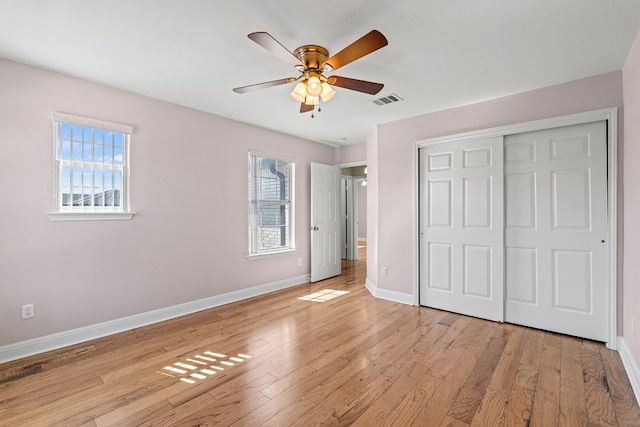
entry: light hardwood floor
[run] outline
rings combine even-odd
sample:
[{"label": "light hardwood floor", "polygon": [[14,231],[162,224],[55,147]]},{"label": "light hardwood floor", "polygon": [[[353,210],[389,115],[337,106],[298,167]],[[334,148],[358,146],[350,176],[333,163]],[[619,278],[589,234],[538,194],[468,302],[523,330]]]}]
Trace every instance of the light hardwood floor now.
[{"label": "light hardwood floor", "polygon": [[[318,283],[307,284],[22,360],[0,365],[0,426],[190,426],[197,425],[280,426],[291,425],[426,426],[576,426],[599,425],[640,426],[640,412],[618,354],[598,343],[507,324],[501,324],[431,309],[408,306],[373,298],[364,287],[365,262],[344,262],[344,275]],[[324,302],[297,299],[324,289],[349,292]]]}]

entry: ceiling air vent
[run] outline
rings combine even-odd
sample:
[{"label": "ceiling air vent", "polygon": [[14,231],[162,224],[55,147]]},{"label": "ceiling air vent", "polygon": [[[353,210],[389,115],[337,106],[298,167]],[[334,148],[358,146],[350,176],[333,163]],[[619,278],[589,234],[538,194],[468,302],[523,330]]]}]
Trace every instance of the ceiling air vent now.
[{"label": "ceiling air vent", "polygon": [[375,105],[379,106],[383,106],[389,104],[397,102],[404,100],[396,94],[392,92],[392,94],[376,99],[372,101]]}]

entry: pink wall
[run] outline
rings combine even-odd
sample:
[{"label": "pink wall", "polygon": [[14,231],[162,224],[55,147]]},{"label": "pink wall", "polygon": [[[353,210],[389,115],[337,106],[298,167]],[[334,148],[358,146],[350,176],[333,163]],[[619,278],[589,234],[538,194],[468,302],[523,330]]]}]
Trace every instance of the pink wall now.
[{"label": "pink wall", "polygon": [[379,245],[378,241],[379,217],[378,195],[379,191],[378,176],[379,178],[378,168],[380,161],[378,153],[378,130],[374,129],[368,136],[366,141],[367,163],[367,167],[368,171],[367,176],[368,185],[367,194],[367,252],[366,250],[367,262],[366,267],[367,273],[367,277],[366,281],[373,287],[377,287],[378,279],[378,253]]},{"label": "pink wall", "polygon": [[335,151],[335,164],[346,164],[360,162],[365,162],[367,158],[366,147],[366,142],[361,142],[363,143],[359,143],[342,146],[337,147]]},{"label": "pink wall", "polygon": [[[624,134],[625,138],[623,162],[624,202],[624,254],[623,275],[624,285],[623,294],[624,332],[623,337],[638,366],[640,366],[640,224],[640,192],[637,187],[640,177],[640,171],[638,167],[640,160],[640,34],[632,47],[623,70],[624,104]],[[635,325],[632,331],[632,317]]]},{"label": "pink wall", "polygon": [[[370,181],[374,170],[375,184],[368,189],[368,197],[375,202],[376,211],[371,206],[368,221],[368,236],[376,235],[375,250],[369,240],[367,280],[382,289],[414,296],[417,281],[415,263],[418,255],[414,252],[415,222],[415,142],[428,138],[570,114],[610,107],[622,107],[622,75],[620,71],[606,74],[579,80],[453,109],[435,112],[380,125],[367,143],[369,174]],[[380,272],[383,266],[388,268],[388,276],[382,277]]]},{"label": "pink wall", "polygon": [[[0,59],[0,346],[268,283],[305,275],[310,270],[308,229],[309,213],[309,161],[334,164],[334,148],[265,130],[179,106]],[[138,214],[130,221],[51,222],[45,213],[52,209],[52,114],[53,110],[132,125],[136,128],[131,141],[131,207]],[[296,233],[299,253],[259,260],[247,261],[247,153],[249,149],[288,155],[296,159]],[[21,304],[35,303],[36,318],[20,320]],[[303,258],[303,265],[298,267],[298,257]]]}]

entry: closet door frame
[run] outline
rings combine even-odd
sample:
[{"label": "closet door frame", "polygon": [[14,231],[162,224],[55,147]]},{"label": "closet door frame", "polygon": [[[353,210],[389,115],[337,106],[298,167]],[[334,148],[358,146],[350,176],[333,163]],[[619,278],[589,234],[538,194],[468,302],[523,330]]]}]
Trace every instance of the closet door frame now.
[{"label": "closet door frame", "polygon": [[607,285],[609,298],[608,305],[608,339],[606,343],[607,348],[617,351],[617,267],[617,188],[618,160],[617,155],[618,131],[617,107],[604,109],[496,127],[426,139],[416,141],[414,145],[414,229],[419,231],[414,233],[415,275],[416,279],[414,292],[415,298],[415,305],[419,305],[420,297],[420,203],[420,184],[419,180],[420,162],[419,150],[425,147],[484,138],[499,137],[504,137],[508,135],[600,121],[607,121],[607,202],[608,224],[607,234],[608,242]]}]

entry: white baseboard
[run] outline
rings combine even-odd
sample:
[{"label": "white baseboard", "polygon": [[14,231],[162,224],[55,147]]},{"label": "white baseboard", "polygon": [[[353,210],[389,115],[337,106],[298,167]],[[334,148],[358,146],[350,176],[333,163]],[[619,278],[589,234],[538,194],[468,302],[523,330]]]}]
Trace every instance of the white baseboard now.
[{"label": "white baseboard", "polygon": [[24,341],[0,347],[0,363],[6,362],[49,351],[148,325],[245,299],[309,282],[309,275],[304,275],[219,295],[126,317]]},{"label": "white baseboard", "polygon": [[624,341],[623,337],[618,337],[618,350],[636,398],[636,402],[640,402],[640,370],[630,350]]},{"label": "white baseboard", "polygon": [[365,284],[365,286],[374,297],[391,301],[408,305],[414,305],[414,298],[413,294],[406,294],[394,291],[387,290],[378,288],[367,278]]}]

